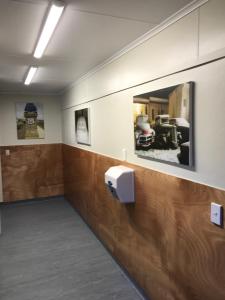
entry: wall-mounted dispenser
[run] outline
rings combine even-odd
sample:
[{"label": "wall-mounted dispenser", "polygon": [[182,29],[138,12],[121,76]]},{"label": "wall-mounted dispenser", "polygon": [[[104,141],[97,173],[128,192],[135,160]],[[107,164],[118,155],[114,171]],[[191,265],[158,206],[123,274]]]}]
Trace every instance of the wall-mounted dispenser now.
[{"label": "wall-mounted dispenser", "polygon": [[123,166],[115,166],[110,168],[109,168],[105,174],[105,182],[113,196],[118,199],[121,203],[130,203],[135,202],[134,195],[134,170],[130,168]]}]

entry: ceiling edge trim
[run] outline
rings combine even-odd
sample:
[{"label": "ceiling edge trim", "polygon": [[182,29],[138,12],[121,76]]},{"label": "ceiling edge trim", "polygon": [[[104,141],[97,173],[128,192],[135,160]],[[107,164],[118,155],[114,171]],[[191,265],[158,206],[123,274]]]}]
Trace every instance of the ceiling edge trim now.
[{"label": "ceiling edge trim", "polygon": [[190,3],[168,18],[157,26],[147,32],[136,39],[107,59],[100,64],[95,67],[68,86],[58,94],[62,95],[75,86],[86,79],[90,77],[111,63],[127,53],[140,45],[159,33],[165,29],[178,21],[189,14],[203,5],[209,1],[210,0],[195,0]]}]

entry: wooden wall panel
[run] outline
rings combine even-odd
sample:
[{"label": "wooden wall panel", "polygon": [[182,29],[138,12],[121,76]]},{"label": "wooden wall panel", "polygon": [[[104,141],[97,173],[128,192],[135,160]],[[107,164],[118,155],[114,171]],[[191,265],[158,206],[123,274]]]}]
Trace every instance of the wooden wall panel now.
[{"label": "wooden wall panel", "polygon": [[65,195],[86,220],[115,257],[127,270],[140,286],[152,300],[225,300],[225,257],[224,253],[225,245],[225,230],[210,223],[210,204],[213,200],[225,206],[225,192],[220,190],[133,165],[125,164],[135,169],[136,203],[124,205],[117,202],[108,191],[104,183],[104,173],[111,166],[125,163],[120,161],[69,146],[63,145],[64,163]]},{"label": "wooden wall panel", "polygon": [[[2,176],[3,184],[3,196],[4,202],[9,202],[28,199],[60,195],[64,194],[63,172],[62,155],[62,144],[45,144],[43,145],[10,146],[5,147],[1,147]],[[6,156],[5,149],[10,150],[10,155]]]},{"label": "wooden wall panel", "polygon": [[[63,157],[66,168],[64,171],[65,180],[64,178],[64,186],[66,185],[65,191],[65,195],[67,199],[73,199],[74,195],[76,195],[76,208],[87,222],[87,209],[88,199],[92,199],[93,190],[92,192],[93,183],[92,185],[93,177],[93,157],[92,153],[88,152],[76,151],[74,152],[75,148],[71,147],[67,148],[63,147]],[[76,159],[73,158],[75,153]],[[83,199],[87,199],[84,202]]]}]

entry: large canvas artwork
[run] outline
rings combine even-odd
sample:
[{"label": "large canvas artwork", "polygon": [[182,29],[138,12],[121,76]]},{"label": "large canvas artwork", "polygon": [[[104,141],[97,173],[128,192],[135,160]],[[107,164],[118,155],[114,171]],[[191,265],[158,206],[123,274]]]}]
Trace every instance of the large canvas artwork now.
[{"label": "large canvas artwork", "polygon": [[85,109],[80,109],[75,111],[75,131],[76,141],[79,145],[80,144],[90,145],[90,119],[89,121],[90,115],[89,108],[83,108]]},{"label": "large canvas artwork", "polygon": [[17,131],[17,135],[18,139],[43,139],[45,135],[44,121],[43,108],[42,104],[31,102],[23,103],[19,102],[21,103],[16,103],[16,111]]},{"label": "large canvas artwork", "polygon": [[158,90],[136,96],[133,98],[134,128],[135,152],[138,156],[143,157],[186,167],[193,168],[194,164],[193,147],[193,112],[194,82],[187,82],[185,83],[168,87]]}]

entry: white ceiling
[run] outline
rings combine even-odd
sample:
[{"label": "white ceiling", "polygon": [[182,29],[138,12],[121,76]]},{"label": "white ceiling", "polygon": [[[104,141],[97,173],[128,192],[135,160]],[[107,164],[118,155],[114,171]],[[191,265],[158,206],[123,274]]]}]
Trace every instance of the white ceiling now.
[{"label": "white ceiling", "polygon": [[[192,1],[188,0],[77,0],[63,0],[67,5],[59,24],[41,60],[34,59],[32,55],[45,18],[50,0],[0,0],[0,92],[54,93],[57,93],[64,89],[74,81],[108,58],[134,40],[151,29],[158,25],[163,21]],[[24,86],[23,82],[30,65],[35,65],[39,66],[38,70],[32,83],[30,86]]]}]

